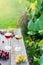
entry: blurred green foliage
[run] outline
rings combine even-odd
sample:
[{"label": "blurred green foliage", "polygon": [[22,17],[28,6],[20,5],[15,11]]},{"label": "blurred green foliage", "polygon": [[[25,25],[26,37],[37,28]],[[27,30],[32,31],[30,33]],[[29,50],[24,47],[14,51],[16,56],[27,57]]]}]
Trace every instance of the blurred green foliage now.
[{"label": "blurred green foliage", "polygon": [[[28,20],[27,30],[24,26],[24,28],[23,31],[24,29],[23,33],[24,31],[23,35],[25,44],[28,57],[28,59],[30,63],[29,65],[40,65],[40,57],[42,53],[41,49],[40,51],[40,46],[43,46],[43,39],[42,41],[43,37],[43,0],[27,0],[30,1],[29,4],[29,6],[27,8],[26,13]],[[34,2],[38,1],[37,2],[37,3]],[[30,5],[31,3],[32,5],[33,6]],[[34,45],[33,43],[34,40]],[[35,6],[36,5],[38,6]],[[26,30],[26,31],[25,32],[25,30]],[[27,35],[27,33],[28,33],[28,34]],[[34,33],[35,33],[35,34],[34,35]],[[40,34],[41,34],[41,35],[40,36]],[[39,44],[39,45],[38,46],[38,44]],[[42,49],[43,49],[43,48],[42,47]]]},{"label": "blurred green foliage", "polygon": [[22,14],[25,13],[26,5],[27,7],[27,1],[26,0],[20,3],[19,0],[0,0],[0,28],[5,28],[12,27],[16,27],[16,26],[18,23],[18,21]]}]

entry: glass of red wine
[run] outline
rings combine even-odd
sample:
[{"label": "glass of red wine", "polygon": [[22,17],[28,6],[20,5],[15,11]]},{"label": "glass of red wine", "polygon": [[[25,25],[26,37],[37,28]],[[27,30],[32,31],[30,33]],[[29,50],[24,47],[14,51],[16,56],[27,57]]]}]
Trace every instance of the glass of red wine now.
[{"label": "glass of red wine", "polygon": [[5,47],[6,50],[11,50],[12,46],[11,48],[11,43],[12,33],[8,32],[9,33],[5,33],[5,38],[6,38],[8,43],[7,44]]}]

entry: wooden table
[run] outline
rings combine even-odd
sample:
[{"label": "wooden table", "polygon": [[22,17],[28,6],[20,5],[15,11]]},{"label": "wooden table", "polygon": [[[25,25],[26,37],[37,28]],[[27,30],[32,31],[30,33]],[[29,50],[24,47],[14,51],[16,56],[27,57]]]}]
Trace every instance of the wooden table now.
[{"label": "wooden table", "polygon": [[[26,51],[24,43],[23,38],[19,41],[17,41],[17,40],[14,36],[12,40],[11,38],[11,45],[13,48],[14,51],[13,54],[11,50],[11,56],[9,60],[10,61],[7,61],[5,65],[17,65],[15,61],[16,55],[17,57],[20,53],[21,54],[25,57],[27,58],[27,57]],[[5,42],[5,44],[2,44],[1,42],[0,46],[3,50],[5,46],[5,45],[7,42],[6,38],[2,35],[0,35],[1,40],[4,40]],[[16,35],[20,34],[18,35],[23,35],[21,33],[21,29],[14,29],[14,34]],[[27,61],[25,63],[17,64],[20,65],[29,65],[28,58]],[[21,47],[21,50],[19,51],[15,51],[16,46],[17,47]],[[4,62],[3,61],[3,63],[4,63]],[[2,63],[2,65],[3,65],[3,64]]]}]

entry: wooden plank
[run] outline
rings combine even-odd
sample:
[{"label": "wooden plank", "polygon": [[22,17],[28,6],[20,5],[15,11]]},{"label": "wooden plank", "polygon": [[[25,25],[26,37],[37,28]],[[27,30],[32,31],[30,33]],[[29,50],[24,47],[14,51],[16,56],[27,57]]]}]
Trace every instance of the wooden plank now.
[{"label": "wooden plank", "polygon": [[[16,64],[15,60],[16,56],[18,56],[20,54],[21,54],[25,57],[27,58],[27,56],[24,43],[23,38],[19,41],[16,40],[15,37],[12,39],[11,45],[13,45],[13,47],[14,51],[17,46],[20,47],[21,47],[21,51],[16,51],[13,53],[11,53],[11,65],[18,65]],[[21,29],[16,29],[14,30],[14,34],[18,35],[16,34],[23,35],[21,33]],[[28,58],[26,62],[26,63],[17,64],[20,65],[29,65]]]},{"label": "wooden plank", "polygon": [[[5,47],[8,43],[6,38],[5,37],[5,36],[0,34],[0,50],[5,50],[6,52]],[[1,60],[0,58],[0,63],[3,65],[11,65],[11,57],[7,60]],[[4,43],[1,42],[4,41]]]}]

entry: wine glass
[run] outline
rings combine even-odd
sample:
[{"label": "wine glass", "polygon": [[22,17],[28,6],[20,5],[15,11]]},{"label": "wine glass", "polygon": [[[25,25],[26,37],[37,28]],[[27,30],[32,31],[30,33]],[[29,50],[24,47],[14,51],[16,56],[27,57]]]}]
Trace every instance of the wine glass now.
[{"label": "wine glass", "polygon": [[20,35],[15,35],[16,40],[17,38],[18,44],[19,42],[22,38],[22,36]]},{"label": "wine glass", "polygon": [[1,30],[0,32],[0,42],[1,40]]},{"label": "wine glass", "polygon": [[21,37],[20,29],[15,29],[14,31],[16,43],[14,47],[14,50],[19,53],[19,51],[23,50],[22,49],[21,44],[22,35]]},{"label": "wine glass", "polygon": [[22,49],[21,44],[21,42],[20,42],[22,38],[22,36],[20,35],[15,35],[15,37],[17,41],[17,43],[15,44],[17,44],[15,48],[15,51],[19,53]]},{"label": "wine glass", "polygon": [[8,43],[7,44],[5,47],[6,50],[11,50],[12,46],[11,48],[11,43],[12,33],[8,32],[6,33],[5,34],[5,38],[6,38]]},{"label": "wine glass", "polygon": [[[2,39],[2,35],[3,37],[6,32],[6,30],[0,30],[0,42]],[[4,40],[1,42],[4,43]]]}]

